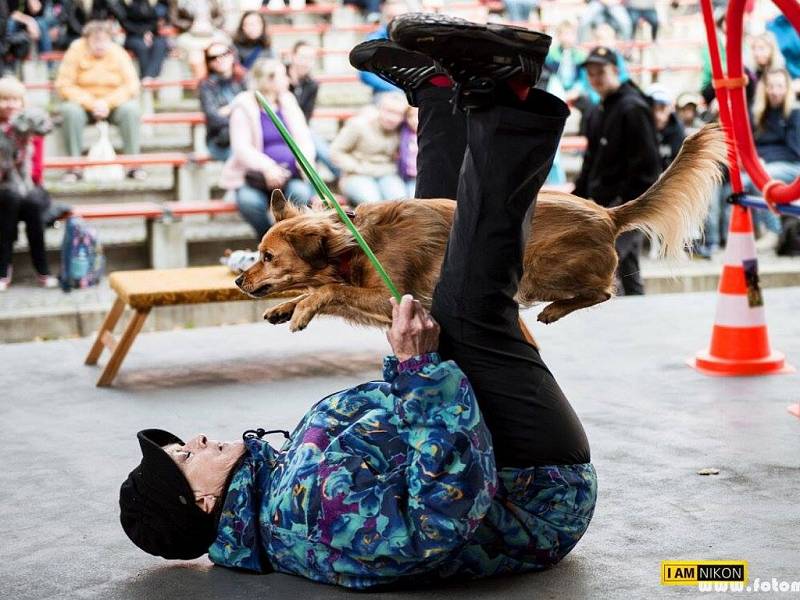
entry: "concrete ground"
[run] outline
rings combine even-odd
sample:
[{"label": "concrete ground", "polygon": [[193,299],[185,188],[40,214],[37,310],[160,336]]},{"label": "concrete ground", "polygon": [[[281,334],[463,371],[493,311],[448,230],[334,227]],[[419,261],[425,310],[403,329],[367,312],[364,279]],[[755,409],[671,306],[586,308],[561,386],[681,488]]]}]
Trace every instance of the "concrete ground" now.
[{"label": "concrete ground", "polygon": [[[286,328],[259,324],[141,334],[113,390],[93,387],[99,370],[81,365],[89,339],[0,345],[0,410],[2,467],[0,471],[0,597],[16,600],[101,598],[106,600],[226,598],[312,599],[343,598],[479,599],[695,597],[697,589],[660,587],[658,570],[662,559],[748,559],[751,579],[800,581],[797,565],[800,515],[800,421],[785,410],[800,399],[797,374],[745,379],[708,378],[688,369],[683,360],[708,343],[714,311],[714,293],[616,299],[547,327],[534,324],[535,312],[526,313],[548,362],[587,428],[601,489],[594,519],[584,539],[560,565],[546,572],[402,593],[358,594],[279,574],[256,576],[214,567],[205,559],[172,563],[142,553],[126,539],[117,521],[118,485],[139,460],[135,431],[156,425],[186,436],[201,431],[222,439],[235,437],[251,426],[292,429],[304,411],[325,394],[377,375],[380,356],[388,347],[381,332],[350,327],[337,320],[318,320],[303,333],[289,334]],[[766,290],[766,304],[773,346],[800,364],[800,288]],[[700,476],[697,471],[710,466],[720,470],[717,476]]]}]

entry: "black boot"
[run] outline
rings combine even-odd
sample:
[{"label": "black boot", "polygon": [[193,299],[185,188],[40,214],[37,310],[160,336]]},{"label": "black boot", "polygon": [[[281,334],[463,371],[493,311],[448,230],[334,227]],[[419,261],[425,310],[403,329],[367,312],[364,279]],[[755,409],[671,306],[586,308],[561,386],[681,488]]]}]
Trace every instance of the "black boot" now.
[{"label": "black boot", "polygon": [[481,25],[455,17],[425,13],[410,13],[394,18],[388,26],[390,38],[404,48],[425,54],[441,65],[455,82],[458,89],[458,104],[465,109],[485,108],[497,104],[514,104],[516,96],[506,83],[513,79],[516,83],[524,88],[534,88],[539,78],[551,41],[548,35],[518,27],[490,24]]},{"label": "black boot", "polygon": [[352,49],[349,55],[350,62],[353,67],[360,70],[371,72],[405,92],[410,105],[417,106],[416,93],[430,78],[436,75],[447,76],[447,72],[434,60],[427,55],[406,49],[391,41],[382,39],[367,41],[359,44]]}]

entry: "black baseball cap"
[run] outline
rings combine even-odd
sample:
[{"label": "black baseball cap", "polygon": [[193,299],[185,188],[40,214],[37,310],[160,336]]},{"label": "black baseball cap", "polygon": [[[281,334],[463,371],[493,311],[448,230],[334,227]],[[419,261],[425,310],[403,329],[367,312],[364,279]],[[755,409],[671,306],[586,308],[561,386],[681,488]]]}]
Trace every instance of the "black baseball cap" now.
[{"label": "black baseball cap", "polygon": [[163,448],[170,443],[185,444],[180,438],[169,432],[157,429],[148,429],[138,432],[137,436],[142,454],[142,461],[129,475],[120,488],[120,521],[125,532],[134,544],[148,553],[168,559],[192,559],[204,555],[216,537],[216,518],[200,509],[196,504],[191,486],[177,465]]},{"label": "black baseball cap", "polygon": [[610,64],[616,66],[618,65],[618,56],[616,52],[610,48],[604,46],[600,46],[592,49],[586,58],[579,66],[584,67],[588,64]]}]

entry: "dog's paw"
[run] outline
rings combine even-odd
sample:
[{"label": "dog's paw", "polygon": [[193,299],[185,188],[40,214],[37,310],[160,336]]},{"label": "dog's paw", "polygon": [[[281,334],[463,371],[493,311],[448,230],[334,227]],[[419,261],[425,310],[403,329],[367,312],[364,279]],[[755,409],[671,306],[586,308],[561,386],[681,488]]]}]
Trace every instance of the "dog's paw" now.
[{"label": "dog's paw", "polygon": [[304,301],[297,304],[292,317],[289,329],[293,332],[301,331],[306,328],[317,313],[317,306],[310,302]]},{"label": "dog's paw", "polygon": [[555,309],[552,303],[546,307],[538,314],[537,319],[540,322],[546,324],[550,324],[560,319],[563,315],[561,311],[556,307]]},{"label": "dog's paw", "polygon": [[290,321],[293,317],[294,312],[298,303],[304,296],[299,299],[295,299],[280,304],[265,311],[263,315],[263,318],[273,324],[280,324]]}]

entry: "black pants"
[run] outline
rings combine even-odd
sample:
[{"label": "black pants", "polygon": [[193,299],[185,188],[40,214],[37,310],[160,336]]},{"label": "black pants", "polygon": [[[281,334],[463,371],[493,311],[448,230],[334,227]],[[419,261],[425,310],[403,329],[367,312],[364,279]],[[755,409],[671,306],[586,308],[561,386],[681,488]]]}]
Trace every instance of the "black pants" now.
[{"label": "black pants", "polygon": [[132,34],[128,34],[125,40],[124,47],[132,51],[136,56],[139,67],[141,78],[155,78],[160,75],[163,64],[168,52],[168,46],[165,38],[154,34],[151,46],[147,46],[142,36],[137,36]]},{"label": "black pants", "polygon": [[454,359],[470,380],[492,437],[498,467],[522,467],[590,462],[589,446],[582,425],[536,349],[526,341],[520,328],[518,306],[514,299],[522,272],[522,259],[533,202],[551,167],[569,109],[560,100],[540,90],[532,90],[527,102],[519,110],[500,106],[466,115],[451,110],[449,89],[431,88],[419,92],[418,162],[417,197],[451,197],[458,202],[439,281],[434,293],[432,313],[441,326],[440,352],[444,359]]},{"label": "black pants", "polygon": [[32,262],[37,273],[41,275],[49,274],[45,248],[43,215],[49,204],[49,197],[46,191],[40,187],[35,187],[29,194],[21,195],[4,186],[0,186],[0,277],[8,276],[8,268],[11,264],[12,260],[13,245],[17,237],[17,224],[21,221],[25,222],[26,231]]},{"label": "black pants", "polygon": [[642,250],[644,235],[639,231],[630,231],[620,234],[615,243],[619,261],[616,273],[617,295],[644,295],[644,287],[640,270],[639,257]]}]

